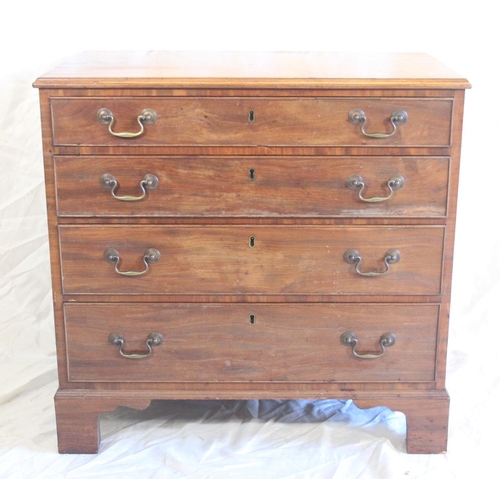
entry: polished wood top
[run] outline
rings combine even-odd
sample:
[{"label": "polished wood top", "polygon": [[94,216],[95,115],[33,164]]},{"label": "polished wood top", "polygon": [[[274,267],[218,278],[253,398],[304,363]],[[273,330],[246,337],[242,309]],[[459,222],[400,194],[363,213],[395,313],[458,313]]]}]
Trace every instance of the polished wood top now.
[{"label": "polished wood top", "polygon": [[40,88],[217,88],[296,88],[353,89],[458,89],[470,88],[469,82],[432,57],[425,54],[413,53],[365,53],[291,52],[85,52],[75,56],[36,80],[34,86]]}]

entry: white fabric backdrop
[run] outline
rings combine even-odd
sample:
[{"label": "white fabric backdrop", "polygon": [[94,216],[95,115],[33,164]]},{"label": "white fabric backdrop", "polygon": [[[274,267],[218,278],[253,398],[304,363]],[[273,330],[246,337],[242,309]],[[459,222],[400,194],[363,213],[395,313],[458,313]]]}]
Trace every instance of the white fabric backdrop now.
[{"label": "white fabric backdrop", "polygon": [[[454,1],[386,2],[254,1],[245,3],[214,1],[180,2],[150,1],[141,5],[125,1],[72,3],[53,0],[34,2],[19,0],[1,9],[0,57],[0,478],[55,478],[129,477],[182,478],[470,478],[495,477],[495,452],[499,446],[500,338],[497,313],[500,295],[500,249],[498,195],[500,191],[500,161],[495,151],[500,135],[496,86],[499,79],[497,30],[492,1],[479,0],[471,4]],[[57,385],[37,90],[30,88],[35,78],[69,56],[84,50],[297,50],[429,52],[470,80],[474,89],[467,91],[448,365],[448,389],[452,398],[448,454],[427,457],[404,454],[405,421],[403,415],[379,408],[362,413],[349,403],[327,402],[156,402],[144,412],[121,408],[102,418],[102,452],[96,456],[58,456],[56,449],[53,398]]]}]

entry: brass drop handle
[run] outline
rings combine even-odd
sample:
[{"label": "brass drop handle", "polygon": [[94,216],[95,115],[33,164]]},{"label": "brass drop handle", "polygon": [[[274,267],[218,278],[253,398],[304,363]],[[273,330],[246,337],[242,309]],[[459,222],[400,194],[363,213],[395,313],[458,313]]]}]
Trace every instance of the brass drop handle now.
[{"label": "brass drop handle", "polygon": [[344,332],[341,336],[340,340],[343,346],[352,346],[352,354],[358,358],[365,359],[371,359],[378,358],[386,354],[386,347],[390,347],[394,345],[396,341],[396,336],[392,333],[386,333],[380,337],[380,344],[382,351],[379,353],[369,353],[361,354],[356,352],[356,347],[358,343],[358,340],[353,332]]},{"label": "brass drop handle", "polygon": [[149,352],[143,353],[128,353],[123,352],[123,349],[125,341],[123,335],[119,333],[111,333],[108,338],[108,342],[112,345],[119,346],[119,354],[123,357],[129,359],[142,359],[150,356],[153,352],[152,347],[161,345],[163,341],[162,335],[158,333],[151,333],[146,341],[146,346]]},{"label": "brass drop handle", "polygon": [[390,121],[393,127],[392,132],[388,133],[369,133],[365,131],[365,125],[367,121],[366,115],[364,111],[360,109],[353,109],[348,113],[348,118],[351,123],[355,125],[361,125],[360,129],[363,135],[367,137],[380,139],[381,138],[387,138],[393,136],[397,130],[397,126],[401,126],[405,124],[408,119],[408,113],[404,110],[395,110],[390,117]]},{"label": "brass drop handle", "polygon": [[159,183],[158,179],[155,175],[151,174],[146,174],[140,183],[140,187],[142,191],[142,195],[138,196],[131,196],[127,195],[123,196],[118,196],[115,192],[118,186],[118,183],[116,179],[112,174],[107,173],[101,176],[100,181],[101,186],[106,190],[110,190],[113,197],[120,201],[130,202],[139,201],[145,198],[146,194],[146,190],[153,190],[157,187]]},{"label": "brass drop handle", "polygon": [[112,128],[114,121],[114,114],[108,109],[102,108],[97,111],[97,119],[100,124],[108,125],[108,130],[113,136],[126,139],[135,138],[140,136],[145,132],[144,124],[148,125],[155,124],[157,117],[157,113],[151,109],[144,109],[137,118],[138,123],[140,128],[139,132],[134,133],[130,132],[122,132],[118,133],[113,131]]},{"label": "brass drop handle", "polygon": [[130,277],[139,276],[145,274],[149,268],[149,264],[157,263],[160,259],[160,252],[154,248],[150,248],[145,252],[143,257],[143,261],[145,265],[145,269],[141,271],[120,271],[118,268],[120,261],[120,255],[118,251],[112,248],[108,248],[104,253],[104,260],[107,262],[115,265],[114,269],[117,274]]},{"label": "brass drop handle", "polygon": [[387,183],[390,192],[389,196],[381,197],[363,198],[362,193],[365,187],[365,184],[361,176],[354,174],[347,179],[347,187],[353,191],[359,190],[358,195],[359,199],[367,203],[376,203],[380,202],[385,201],[391,198],[394,192],[403,188],[405,181],[402,175],[398,175],[392,176]]},{"label": "brass drop handle", "polygon": [[355,264],[355,269],[358,274],[362,276],[369,277],[373,277],[380,276],[386,274],[389,270],[390,265],[396,264],[401,260],[401,255],[399,251],[395,249],[388,250],[385,255],[384,261],[386,268],[384,271],[368,271],[364,272],[359,269],[360,264],[362,260],[360,253],[355,249],[350,249],[345,252],[343,257],[345,262],[349,264]]}]

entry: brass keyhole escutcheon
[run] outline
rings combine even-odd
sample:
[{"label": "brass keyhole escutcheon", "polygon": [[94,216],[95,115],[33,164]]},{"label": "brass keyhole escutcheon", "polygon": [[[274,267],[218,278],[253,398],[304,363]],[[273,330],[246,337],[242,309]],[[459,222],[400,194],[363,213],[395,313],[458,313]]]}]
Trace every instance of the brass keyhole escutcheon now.
[{"label": "brass keyhole escutcheon", "polygon": [[249,323],[253,325],[254,323],[255,325],[256,320],[256,316],[254,314],[250,314],[249,317]]},{"label": "brass keyhole escutcheon", "polygon": [[249,168],[249,179],[251,180],[255,180],[255,169],[251,168],[250,170]]},{"label": "brass keyhole escutcheon", "polygon": [[249,110],[248,113],[248,121],[250,122],[254,122],[255,120],[255,114],[254,110]]},{"label": "brass keyhole escutcheon", "polygon": [[250,236],[249,239],[249,245],[251,248],[255,247],[255,238],[254,236]]}]

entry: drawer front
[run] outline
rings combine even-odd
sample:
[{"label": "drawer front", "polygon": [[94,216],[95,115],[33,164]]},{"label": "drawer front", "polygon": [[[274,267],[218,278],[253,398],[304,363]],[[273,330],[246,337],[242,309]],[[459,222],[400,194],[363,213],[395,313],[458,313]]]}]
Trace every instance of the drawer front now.
[{"label": "drawer front", "polygon": [[[453,103],[451,99],[341,98],[51,98],[54,145],[119,146],[290,146],[438,146],[445,147],[450,145],[451,124]],[[144,125],[144,132],[136,138],[116,137],[109,132],[108,124],[97,121],[98,112],[103,109],[110,110],[114,118],[111,130],[115,133],[137,133],[141,131],[138,119],[144,110],[153,109],[156,114],[156,122]],[[367,118],[363,128],[369,134],[378,133],[391,134],[394,129],[390,119],[394,111],[404,110],[409,118],[404,125],[398,125],[394,134],[384,139],[364,136],[360,124],[350,123],[349,112],[357,109],[362,110]]]},{"label": "drawer front", "polygon": [[[54,158],[57,181],[57,209],[60,216],[128,216],[233,217],[320,216],[324,217],[379,216],[429,217],[446,215],[449,159],[432,157],[277,157],[104,157],[69,157],[59,156]],[[148,174],[158,178],[158,185],[144,191],[141,185]],[[360,176],[365,187],[358,183],[357,189],[349,189],[347,180],[354,175]],[[117,187],[112,191],[105,181],[111,175],[115,179]],[[142,198],[132,202],[114,199],[114,196]],[[404,183],[402,187],[393,181],[401,177]],[[391,198],[373,202],[373,198],[386,198]]]},{"label": "drawer front", "polygon": [[[439,307],[435,305],[343,305],[293,304],[281,305],[245,304],[241,305],[165,304],[66,304],[64,308],[66,330],[69,380],[75,382],[186,382],[251,381],[378,382],[417,382],[434,381],[437,331]],[[355,349],[358,354],[381,354],[381,336],[393,333],[396,339],[383,356],[371,359],[356,358],[351,347],[342,344],[340,339],[344,332],[353,332],[358,342]],[[123,338],[122,352],[127,355],[147,353],[146,341],[152,332],[161,334],[163,343],[152,347],[152,355],[139,359],[128,359],[121,356],[118,345],[109,344],[109,334],[118,332]]]},{"label": "drawer front", "polygon": [[[65,226],[59,228],[61,248],[64,294],[307,294],[311,295],[366,294],[439,294],[441,289],[441,266],[443,251],[444,228],[439,226],[330,227],[293,226],[130,226]],[[150,247],[158,250],[161,256],[158,262],[150,263],[147,272],[144,260]],[[399,263],[388,266],[384,263],[388,250],[398,249],[401,257]],[[350,249],[357,250],[362,261],[347,263],[343,254]],[[112,249],[119,253],[119,258],[111,257],[108,263],[103,256]],[[389,271],[378,276],[360,276],[356,270],[364,273]],[[118,275],[117,270],[121,272],[146,272],[138,276]]]}]

